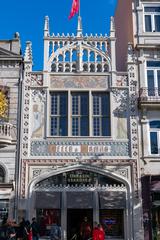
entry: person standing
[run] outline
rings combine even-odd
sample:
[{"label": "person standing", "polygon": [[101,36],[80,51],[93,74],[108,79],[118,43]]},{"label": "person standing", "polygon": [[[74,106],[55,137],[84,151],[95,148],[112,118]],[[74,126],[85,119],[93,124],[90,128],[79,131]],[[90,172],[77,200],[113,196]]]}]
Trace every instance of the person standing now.
[{"label": "person standing", "polygon": [[90,223],[88,222],[88,218],[86,217],[84,217],[84,221],[82,223],[80,227],[80,235],[82,239],[83,240],[89,240],[87,239],[91,238],[92,233],[92,229]]},{"label": "person standing", "polygon": [[94,226],[92,233],[92,240],[98,240],[98,235],[99,231],[97,221],[96,223],[95,221]]},{"label": "person standing", "polygon": [[36,223],[36,218],[34,218],[36,217],[32,218],[32,222],[31,226],[32,230],[32,234],[33,240],[38,240],[39,238],[39,226],[37,222]]},{"label": "person standing", "polygon": [[7,234],[7,239],[10,240],[16,240],[16,232],[14,226],[14,224],[12,220],[8,220],[7,223],[7,232],[6,236]]},{"label": "person standing", "polygon": [[97,240],[104,240],[105,238],[105,233],[103,228],[101,224],[98,224],[98,230],[97,234],[98,236]]},{"label": "person standing", "polygon": [[53,240],[60,240],[61,238],[61,230],[60,226],[57,225],[57,223],[53,223],[51,227],[50,235],[50,239]]}]

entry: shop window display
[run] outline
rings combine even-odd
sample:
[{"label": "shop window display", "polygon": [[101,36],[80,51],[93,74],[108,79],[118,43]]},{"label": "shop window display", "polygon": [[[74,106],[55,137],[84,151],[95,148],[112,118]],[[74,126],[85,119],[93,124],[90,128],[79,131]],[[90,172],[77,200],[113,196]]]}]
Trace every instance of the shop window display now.
[{"label": "shop window display", "polygon": [[50,234],[51,225],[54,223],[58,223],[56,224],[60,226],[61,222],[61,218],[60,220],[61,214],[59,209],[37,209],[37,220],[39,224],[40,228],[40,236],[49,236]]},{"label": "shop window display", "polygon": [[121,209],[101,209],[100,212],[100,222],[102,225],[105,232],[105,236],[108,237],[116,237],[117,239],[119,238],[123,238],[124,236],[123,214],[123,210]]}]

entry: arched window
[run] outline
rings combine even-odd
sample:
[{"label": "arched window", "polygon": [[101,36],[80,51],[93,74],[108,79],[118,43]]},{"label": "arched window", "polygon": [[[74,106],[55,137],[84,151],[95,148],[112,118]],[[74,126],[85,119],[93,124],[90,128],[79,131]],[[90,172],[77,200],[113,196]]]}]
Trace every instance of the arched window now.
[{"label": "arched window", "polygon": [[5,173],[3,168],[1,166],[0,169],[0,183],[4,183],[5,181]]},{"label": "arched window", "polygon": [[155,121],[150,121],[150,144],[151,154],[160,154],[160,146],[159,148],[160,142],[160,121],[158,120],[153,120]]},{"label": "arched window", "polygon": [[83,51],[83,62],[87,62],[88,60],[88,52],[85,48]]}]

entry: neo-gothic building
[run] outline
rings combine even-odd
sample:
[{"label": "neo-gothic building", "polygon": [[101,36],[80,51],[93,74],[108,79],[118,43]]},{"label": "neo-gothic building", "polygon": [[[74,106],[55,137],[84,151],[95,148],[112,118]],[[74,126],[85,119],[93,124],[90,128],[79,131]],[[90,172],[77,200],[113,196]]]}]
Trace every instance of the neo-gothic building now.
[{"label": "neo-gothic building", "polygon": [[[117,48],[117,68],[122,71],[126,69],[125,59],[127,55],[127,46],[128,42],[132,42],[134,46],[135,62],[137,62],[138,87],[139,91],[137,93],[139,117],[139,159],[141,171],[142,193],[143,212],[144,230],[144,239],[149,240],[156,239],[160,239],[160,140],[159,136],[160,130],[160,0],[153,1],[149,0],[119,0],[118,3],[115,20],[116,26]],[[126,14],[123,14],[124,8],[126,9]],[[120,31],[123,27],[124,31]]]},{"label": "neo-gothic building", "polygon": [[20,149],[17,164],[15,191],[16,199],[17,217],[23,216],[30,219],[35,215],[41,225],[41,236],[47,236],[52,222],[57,221],[62,227],[62,239],[70,239],[74,231],[78,232],[82,220],[86,215],[92,226],[94,221],[101,222],[105,230],[106,238],[113,239],[143,239],[141,195],[141,188],[139,171],[140,165],[138,147],[138,118],[137,100],[138,82],[137,69],[131,44],[129,45],[126,63],[126,71],[121,72],[116,70],[116,43],[114,21],[111,17],[110,36],[83,34],[80,16],[78,20],[77,35],[51,34],[49,30],[49,20],[46,16],[44,30],[44,64],[43,71],[37,72],[32,71],[32,52],[31,43],[27,42],[24,60],[24,77],[22,85],[22,105],[20,122],[21,126],[21,137],[18,145]]},{"label": "neo-gothic building", "polygon": [[16,146],[18,136],[17,133],[17,123],[20,107],[21,98],[20,94],[20,90],[22,71],[22,58],[20,48],[20,43],[19,34],[17,32],[12,40],[1,40],[0,43],[0,222],[6,215],[14,216],[15,206],[14,196],[15,168],[15,160],[18,155],[18,150]]}]

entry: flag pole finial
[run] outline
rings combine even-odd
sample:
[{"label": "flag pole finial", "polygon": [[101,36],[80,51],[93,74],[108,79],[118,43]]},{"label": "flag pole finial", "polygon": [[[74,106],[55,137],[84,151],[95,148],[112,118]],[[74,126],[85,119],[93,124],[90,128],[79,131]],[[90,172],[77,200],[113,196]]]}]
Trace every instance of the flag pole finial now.
[{"label": "flag pole finial", "polygon": [[77,36],[79,37],[82,36],[82,19],[80,13],[80,0],[79,1],[79,5],[78,18],[77,32]]}]

